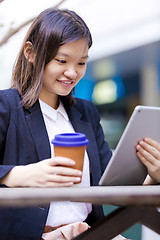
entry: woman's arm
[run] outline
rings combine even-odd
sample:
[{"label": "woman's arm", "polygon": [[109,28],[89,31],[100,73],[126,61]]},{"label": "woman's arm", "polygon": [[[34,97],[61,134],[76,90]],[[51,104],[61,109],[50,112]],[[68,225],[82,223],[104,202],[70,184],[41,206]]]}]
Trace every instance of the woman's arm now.
[{"label": "woman's arm", "polygon": [[0,179],[6,175],[14,166],[15,165],[11,164],[3,165],[3,161],[4,149],[7,133],[10,120],[10,113],[11,113],[9,104],[7,100],[6,96],[3,91],[0,91]]},{"label": "woman's arm", "polygon": [[79,183],[82,172],[78,170],[70,168],[76,163],[72,160],[67,158],[57,157],[53,158],[55,159],[48,159],[41,161],[37,163],[30,164],[23,166],[15,166],[8,174],[3,177],[0,181],[1,184],[4,184],[9,187],[62,187],[71,186],[75,183]]}]

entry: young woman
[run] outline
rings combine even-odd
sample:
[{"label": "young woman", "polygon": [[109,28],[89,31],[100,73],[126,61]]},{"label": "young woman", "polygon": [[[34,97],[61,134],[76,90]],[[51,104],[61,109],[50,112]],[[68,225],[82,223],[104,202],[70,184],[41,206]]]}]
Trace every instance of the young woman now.
[{"label": "young woman", "polygon": [[[18,57],[13,74],[12,88],[7,90],[0,91],[0,178],[1,186],[14,187],[62,187],[71,186],[78,181],[83,173],[70,167],[74,165],[74,161],[70,159],[54,157],[53,148],[51,141],[56,133],[73,132],[80,132],[85,133],[90,142],[85,155],[83,176],[81,186],[98,185],[99,180],[111,156],[111,151],[105,141],[102,129],[100,125],[98,112],[92,103],[81,99],[74,99],[72,95],[74,88],[79,81],[85,74],[88,56],[88,51],[92,44],[92,38],[89,30],[85,23],[75,12],[67,10],[47,9],[40,14],[35,20],[31,26],[27,34]],[[47,231],[52,231],[60,226],[84,221],[90,225],[96,221],[103,217],[103,211],[101,206],[94,206],[84,203],[58,202],[53,202],[48,207],[36,206],[31,208],[17,209],[4,209],[0,211],[0,233],[1,239],[14,240],[32,239],[36,240],[47,237],[43,233]],[[86,225],[82,225],[82,231],[86,230]]]},{"label": "young woman", "polygon": [[[99,115],[94,105],[90,102],[85,100],[73,98],[72,93],[76,85],[85,74],[88,56],[88,51],[92,44],[92,38],[89,30],[85,23],[75,12],[67,10],[47,9],[40,14],[35,20],[31,26],[26,36],[14,68],[12,86],[9,90],[0,90],[0,181],[1,187],[68,187],[79,181],[82,175],[82,186],[98,185],[100,178],[108,163],[111,156],[111,151],[104,139],[104,135],[100,123]],[[67,232],[71,233],[71,227],[75,227],[75,235],[89,228],[87,224],[91,225],[103,217],[103,213],[102,206],[83,203],[59,202],[54,202],[47,206],[35,206],[28,208],[13,208],[0,210],[0,239],[5,240],[31,240],[48,239],[48,234],[53,233],[52,239],[61,239],[56,235],[58,229],[67,228]],[[62,133],[66,132],[84,132],[90,141],[85,154],[83,173],[70,167],[75,164],[73,160],[60,157],[54,157],[53,147],[51,145],[51,141],[57,133]],[[136,149],[142,154],[142,142]],[[59,231],[58,233],[63,238],[64,232]]]}]

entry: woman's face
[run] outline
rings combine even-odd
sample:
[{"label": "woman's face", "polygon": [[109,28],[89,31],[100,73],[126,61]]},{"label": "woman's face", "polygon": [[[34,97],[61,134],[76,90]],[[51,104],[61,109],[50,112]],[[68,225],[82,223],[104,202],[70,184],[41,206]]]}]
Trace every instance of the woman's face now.
[{"label": "woman's face", "polygon": [[44,71],[43,78],[42,90],[41,90],[39,98],[54,108],[57,107],[58,101],[58,95],[65,96],[69,94],[79,81],[84,75],[86,70],[86,66],[88,55],[88,44],[86,40],[87,39],[82,39],[71,42],[65,44],[60,47],[57,54],[46,66]]}]

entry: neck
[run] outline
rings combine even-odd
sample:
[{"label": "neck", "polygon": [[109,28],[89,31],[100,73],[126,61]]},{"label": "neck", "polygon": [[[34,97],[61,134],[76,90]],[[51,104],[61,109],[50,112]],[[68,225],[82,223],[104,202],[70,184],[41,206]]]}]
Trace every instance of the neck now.
[{"label": "neck", "polygon": [[39,99],[41,100],[50,106],[55,109],[57,109],[59,105],[59,102],[58,95],[56,99],[54,98],[46,98],[40,94]]}]

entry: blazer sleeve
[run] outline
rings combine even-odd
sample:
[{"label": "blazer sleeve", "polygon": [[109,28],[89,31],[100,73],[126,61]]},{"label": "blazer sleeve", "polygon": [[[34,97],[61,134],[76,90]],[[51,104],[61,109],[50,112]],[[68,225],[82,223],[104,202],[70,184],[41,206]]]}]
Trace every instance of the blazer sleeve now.
[{"label": "blazer sleeve", "polygon": [[6,97],[2,90],[1,92],[0,90],[0,179],[6,175],[14,166],[12,165],[4,165],[3,158],[4,151],[6,138],[9,124],[10,120],[10,108]]}]

